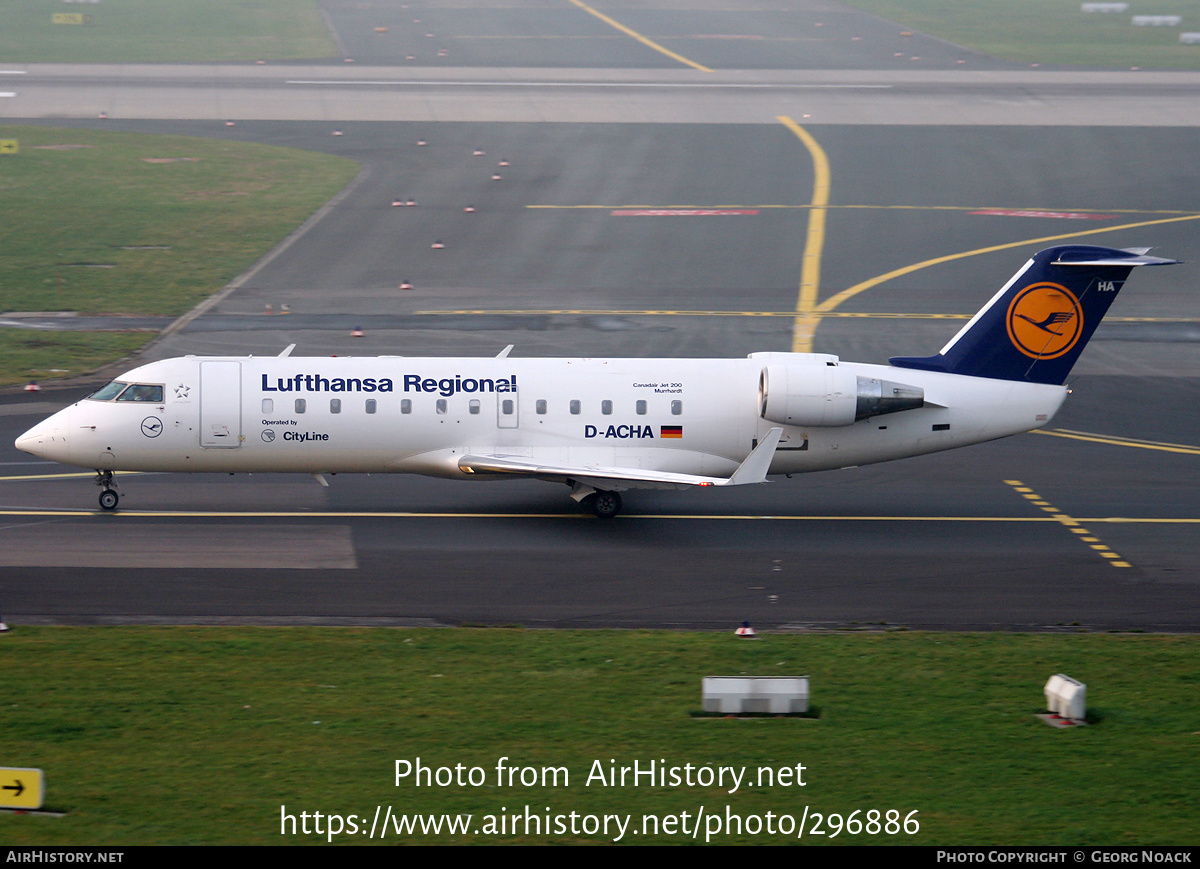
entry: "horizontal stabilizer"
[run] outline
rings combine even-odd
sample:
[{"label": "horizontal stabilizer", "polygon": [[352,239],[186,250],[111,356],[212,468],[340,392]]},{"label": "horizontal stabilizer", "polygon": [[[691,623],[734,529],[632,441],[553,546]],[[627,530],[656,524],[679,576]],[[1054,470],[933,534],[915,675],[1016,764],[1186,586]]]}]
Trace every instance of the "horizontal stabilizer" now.
[{"label": "horizontal stabilizer", "polygon": [[[1169,265],[1178,264],[1182,261],[1145,255],[1150,248],[1131,248],[1119,252],[1125,255],[1118,257],[1090,257],[1085,254],[1074,257],[1069,254],[1065,254],[1050,264],[1057,266],[1107,266],[1130,267],[1146,265]],[[1089,247],[1087,250],[1104,250]]]}]

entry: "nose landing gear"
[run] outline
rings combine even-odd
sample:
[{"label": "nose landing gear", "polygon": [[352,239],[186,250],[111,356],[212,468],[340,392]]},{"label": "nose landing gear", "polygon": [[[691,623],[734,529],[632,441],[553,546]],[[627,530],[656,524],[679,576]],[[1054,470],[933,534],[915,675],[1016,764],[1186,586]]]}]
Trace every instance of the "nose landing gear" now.
[{"label": "nose landing gear", "polygon": [[101,508],[106,511],[112,511],[118,506],[119,497],[111,470],[98,471],[94,482],[98,486],[103,488],[98,500]]}]

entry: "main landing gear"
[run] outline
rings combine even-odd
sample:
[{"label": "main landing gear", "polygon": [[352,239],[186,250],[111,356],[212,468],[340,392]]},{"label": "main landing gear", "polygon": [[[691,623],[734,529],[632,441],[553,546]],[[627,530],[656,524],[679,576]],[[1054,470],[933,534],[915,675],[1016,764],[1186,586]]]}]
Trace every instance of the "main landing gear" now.
[{"label": "main landing gear", "polygon": [[620,512],[622,505],[622,498],[618,492],[605,490],[599,490],[585,483],[573,480],[566,481],[572,488],[570,497],[600,518],[605,519],[613,518]]},{"label": "main landing gear", "polygon": [[598,517],[604,519],[614,518],[620,511],[622,506],[621,496],[616,492],[599,490],[586,498],[585,502],[590,510]]},{"label": "main landing gear", "polygon": [[111,470],[98,471],[94,483],[103,489],[98,499],[100,507],[106,511],[112,511],[118,506],[119,497]]}]

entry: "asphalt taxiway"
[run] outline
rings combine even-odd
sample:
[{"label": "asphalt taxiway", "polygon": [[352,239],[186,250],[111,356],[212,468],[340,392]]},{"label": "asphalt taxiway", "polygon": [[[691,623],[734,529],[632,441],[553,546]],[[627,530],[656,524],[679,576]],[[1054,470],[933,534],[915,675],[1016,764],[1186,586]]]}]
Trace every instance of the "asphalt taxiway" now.
[{"label": "asphalt taxiway", "polygon": [[[324,150],[355,158],[361,178],[310,227],[147,355],[273,353],[295,341],[298,354],[490,355],[511,342],[519,355],[729,356],[805,347],[863,362],[934,351],[1036,250],[1065,237],[1118,247],[1155,244],[1161,254],[1197,261],[1196,85],[1189,75],[1018,71],[928,39],[902,57],[888,40],[910,47],[914,38],[866,17],[829,20],[820,4],[792,2],[793,22],[752,7],[741,17],[683,2],[622,23],[711,72],[681,63],[576,8],[540,17],[542,40],[510,9],[470,20],[428,7],[420,24],[366,25],[362,12],[339,7],[332,19],[355,67],[27,68],[0,112],[40,123],[229,137]],[[558,488],[535,482],[483,485],[410,478],[336,476],[326,490],[307,477],[122,475],[122,510],[100,516],[88,475],[36,463],[10,446],[16,435],[82,389],[5,397],[1,403],[0,613],[11,621],[242,621],[731,627],[746,619],[770,628],[882,627],[1187,630],[1199,628],[1195,408],[1200,402],[1200,310],[1191,266],[1137,271],[1072,376],[1075,392],[1048,432],[892,464],[820,474],[740,491],[630,494],[624,515],[609,523],[582,516]]]}]

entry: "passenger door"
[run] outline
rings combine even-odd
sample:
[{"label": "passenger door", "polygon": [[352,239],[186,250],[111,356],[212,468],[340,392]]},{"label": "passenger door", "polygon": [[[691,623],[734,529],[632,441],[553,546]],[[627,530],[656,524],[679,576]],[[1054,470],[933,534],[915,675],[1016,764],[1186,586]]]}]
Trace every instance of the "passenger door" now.
[{"label": "passenger door", "polygon": [[205,448],[232,449],[240,447],[242,438],[241,423],[241,363],[236,361],[202,361],[200,365],[200,445]]}]

